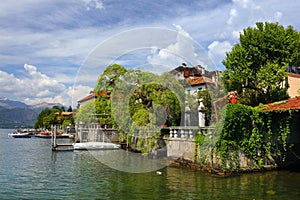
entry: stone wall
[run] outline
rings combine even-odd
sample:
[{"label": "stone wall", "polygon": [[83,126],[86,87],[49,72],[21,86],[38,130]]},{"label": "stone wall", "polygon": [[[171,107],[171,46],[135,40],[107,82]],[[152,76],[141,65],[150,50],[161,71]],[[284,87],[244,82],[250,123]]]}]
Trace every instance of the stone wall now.
[{"label": "stone wall", "polygon": [[167,140],[166,138],[167,150],[167,154],[168,158],[175,159],[182,159],[187,160],[192,162],[194,158],[195,150],[195,144],[193,139],[189,139],[173,138],[168,138]]},{"label": "stone wall", "polygon": [[240,151],[236,153],[237,152],[230,152],[228,158],[225,162],[225,169],[222,163],[221,159],[217,152],[215,152],[211,149],[197,149],[195,144],[194,139],[170,138],[165,139],[167,147],[167,155],[169,159],[174,160],[181,165],[189,166],[195,168],[195,167],[201,170],[218,173],[223,173],[224,171],[231,172],[257,171],[265,169],[273,169],[278,167],[274,159],[266,157],[262,160],[264,160],[263,167],[260,167],[255,164],[255,161]]},{"label": "stone wall", "polygon": [[98,126],[100,125],[94,124],[79,124],[81,125],[77,125],[77,129],[75,137],[75,141],[78,142],[119,142],[119,135],[116,129],[108,128],[102,128]]}]

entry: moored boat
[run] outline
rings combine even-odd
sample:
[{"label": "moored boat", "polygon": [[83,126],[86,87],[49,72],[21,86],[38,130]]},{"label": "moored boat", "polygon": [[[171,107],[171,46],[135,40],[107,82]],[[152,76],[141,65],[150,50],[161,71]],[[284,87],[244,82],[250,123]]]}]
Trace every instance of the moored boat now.
[{"label": "moored boat", "polygon": [[17,132],[13,133],[7,135],[10,137],[17,138],[31,138],[31,135],[28,133],[24,133]]},{"label": "moored boat", "polygon": [[73,144],[74,150],[111,150],[120,149],[120,145],[112,143],[98,142],[85,142],[83,143],[75,143]]},{"label": "moored boat", "polygon": [[[41,132],[35,135],[35,137],[43,138],[48,139],[52,138],[53,133],[52,132],[48,132],[49,131],[45,132]],[[58,132],[56,135],[56,138],[70,138],[71,136],[71,134],[63,133]]]}]

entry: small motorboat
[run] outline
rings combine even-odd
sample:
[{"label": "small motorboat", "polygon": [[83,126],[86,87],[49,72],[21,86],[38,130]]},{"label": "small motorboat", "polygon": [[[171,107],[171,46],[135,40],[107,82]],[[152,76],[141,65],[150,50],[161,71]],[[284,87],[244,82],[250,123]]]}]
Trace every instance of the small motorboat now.
[{"label": "small motorboat", "polygon": [[39,132],[39,133],[35,135],[35,137],[42,138],[50,139],[52,136],[52,132],[46,131],[45,132],[43,131],[41,132]]},{"label": "small motorboat", "polygon": [[[35,135],[35,137],[48,139],[52,138],[53,134],[52,132],[47,131],[45,132],[41,132]],[[62,138],[70,138],[70,134],[62,133],[58,132],[57,131],[56,136],[57,139]]]},{"label": "small motorboat", "polygon": [[85,142],[83,143],[75,143],[73,144],[74,150],[109,150],[120,149],[120,145],[112,143],[98,142]]},{"label": "small motorboat", "polygon": [[17,138],[31,138],[31,135],[29,133],[15,132],[7,135],[10,137]]}]

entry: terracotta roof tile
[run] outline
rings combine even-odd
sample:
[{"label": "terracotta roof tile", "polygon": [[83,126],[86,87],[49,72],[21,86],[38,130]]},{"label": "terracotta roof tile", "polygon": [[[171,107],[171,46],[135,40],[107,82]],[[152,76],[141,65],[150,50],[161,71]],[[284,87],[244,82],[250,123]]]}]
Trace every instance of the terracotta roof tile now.
[{"label": "terracotta roof tile", "polygon": [[191,86],[200,85],[208,83],[213,83],[212,80],[212,79],[202,76],[200,77],[190,77],[186,79],[189,84],[190,82]]},{"label": "terracotta roof tile", "polygon": [[279,110],[296,110],[300,109],[300,98],[298,95],[297,97],[291,98],[285,101],[276,102],[264,105],[264,110],[270,111]]},{"label": "terracotta roof tile", "polygon": [[300,74],[293,73],[289,73],[288,75],[289,77],[300,78]]},{"label": "terracotta roof tile", "polygon": [[78,99],[78,103],[81,103],[89,100],[96,97],[96,94],[92,93],[94,94],[91,94],[79,100]]},{"label": "terracotta roof tile", "polygon": [[72,115],[74,113],[72,112],[63,112],[59,113],[61,112],[57,112],[54,114],[59,115],[60,114],[64,116]]},{"label": "terracotta roof tile", "polygon": [[97,94],[93,93],[77,101],[79,103],[81,103],[97,97],[99,96],[103,96],[107,95],[107,96],[109,99],[112,91],[113,90],[101,90],[103,91],[99,94]]}]

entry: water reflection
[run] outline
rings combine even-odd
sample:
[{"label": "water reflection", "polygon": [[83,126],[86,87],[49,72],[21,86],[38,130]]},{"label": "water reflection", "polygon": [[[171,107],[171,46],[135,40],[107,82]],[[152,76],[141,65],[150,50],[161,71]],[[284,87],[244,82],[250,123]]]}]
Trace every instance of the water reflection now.
[{"label": "water reflection", "polygon": [[122,150],[114,150],[94,151],[88,151],[91,155],[102,163],[114,169],[125,172],[134,173],[139,173],[152,172],[160,169],[172,163],[172,161],[164,158],[156,158],[145,156],[139,153],[135,153]]}]

